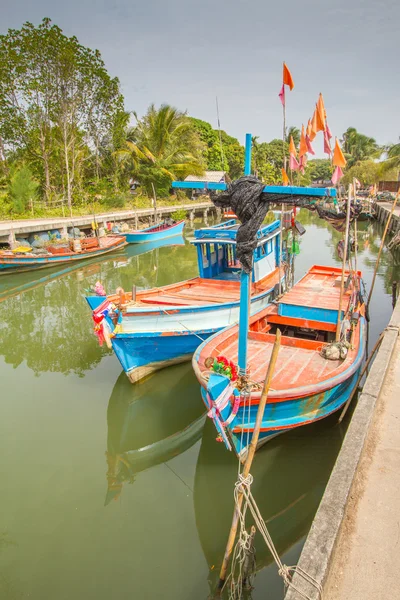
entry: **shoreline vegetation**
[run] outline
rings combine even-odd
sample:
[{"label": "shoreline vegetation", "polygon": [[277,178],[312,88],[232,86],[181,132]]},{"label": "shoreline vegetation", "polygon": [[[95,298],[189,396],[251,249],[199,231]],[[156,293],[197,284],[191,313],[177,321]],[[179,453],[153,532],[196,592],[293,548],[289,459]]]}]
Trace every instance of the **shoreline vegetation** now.
[{"label": "shoreline vegetation", "polygon": [[[191,175],[203,176],[205,170],[224,171],[232,181],[242,175],[244,149],[237,139],[225,132],[214,129],[210,123],[190,116],[186,112],[166,104],[157,108],[153,103],[142,118],[126,109],[119,81],[108,73],[99,51],[82,46],[76,37],[68,37],[46,17],[38,26],[26,22],[19,30],[9,30],[0,40],[0,219],[12,219],[80,215],[128,209],[152,208],[155,193],[158,207],[188,203],[190,197],[183,191],[170,195],[171,181]],[[356,177],[364,187],[382,180],[397,179],[400,166],[400,143],[380,147],[375,140],[350,127],[342,136],[342,144],[347,163],[343,184]],[[266,184],[282,184],[282,171],[284,156],[289,157],[289,141],[292,136],[297,147],[300,140],[300,128],[293,126],[288,128],[287,140],[276,139],[266,142],[254,136],[252,171]],[[316,181],[330,182],[333,170],[329,159],[314,159],[308,161],[304,174],[296,178],[296,184],[308,185]]]}]

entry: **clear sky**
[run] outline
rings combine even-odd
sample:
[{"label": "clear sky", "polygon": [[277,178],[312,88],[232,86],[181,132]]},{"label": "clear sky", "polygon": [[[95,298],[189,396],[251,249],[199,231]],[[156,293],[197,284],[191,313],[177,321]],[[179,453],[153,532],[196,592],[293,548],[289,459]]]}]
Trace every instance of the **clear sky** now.
[{"label": "clear sky", "polygon": [[287,124],[299,126],[311,116],[319,91],[323,92],[331,131],[339,136],[351,125],[382,143],[396,142],[400,133],[399,100],[400,85],[399,68],[399,40],[400,0],[368,0],[287,0],[283,1],[201,0],[88,0],[0,0],[0,32],[5,34],[8,28],[19,28],[26,20],[38,24],[44,16],[49,17],[69,35],[76,35],[83,45],[99,49],[111,75],[119,77],[128,110],[143,114],[150,103],[170,103],[216,126],[215,95],[219,99],[221,127],[244,142],[244,133],[250,132],[264,142],[282,135],[282,112],[278,94],[281,84],[282,61],[286,60],[295,81],[294,91],[287,94]]}]

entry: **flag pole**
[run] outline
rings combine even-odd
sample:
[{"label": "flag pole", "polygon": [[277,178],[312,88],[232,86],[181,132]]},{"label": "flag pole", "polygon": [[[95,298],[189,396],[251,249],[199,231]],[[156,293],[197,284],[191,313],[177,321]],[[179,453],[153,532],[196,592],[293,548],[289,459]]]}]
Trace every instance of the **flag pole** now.
[{"label": "flag pole", "polygon": [[[247,364],[248,329],[249,327],[250,300],[251,295],[250,291],[251,273],[246,273],[242,267],[240,285],[240,299],[239,322],[238,358],[239,373],[242,375],[246,374]],[[248,177],[251,173],[252,134],[248,133],[246,134],[245,151],[245,156],[244,175]]]},{"label": "flag pole", "polygon": [[343,254],[343,259],[341,281],[339,302],[338,311],[337,325],[336,332],[336,342],[340,341],[341,323],[342,304],[343,300],[344,290],[344,284],[345,274],[347,259],[348,250],[349,234],[350,212],[351,190],[351,185],[349,185],[348,196],[347,200],[346,221],[345,238],[345,242]]},{"label": "flag pole", "polygon": [[[281,275],[282,267],[282,258],[283,240],[282,242],[283,234],[283,216],[284,204],[281,204],[280,232],[279,257],[279,297],[282,292],[282,273]],[[282,105],[283,111],[283,123],[282,142],[283,162],[285,173],[287,164],[285,150],[286,134],[286,107],[285,96],[283,93],[283,101]],[[293,176],[291,171],[291,184],[293,184]],[[285,64],[283,61],[283,69]],[[283,84],[283,90],[284,88],[284,82]]]}]

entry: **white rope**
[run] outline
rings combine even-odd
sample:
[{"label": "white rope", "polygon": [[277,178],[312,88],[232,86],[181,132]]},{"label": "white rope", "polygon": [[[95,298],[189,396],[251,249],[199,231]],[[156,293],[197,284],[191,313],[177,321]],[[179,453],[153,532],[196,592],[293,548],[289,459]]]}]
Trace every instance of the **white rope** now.
[{"label": "white rope", "polygon": [[[310,600],[310,596],[295,586],[292,582],[293,573],[296,573],[305,580],[308,584],[316,589],[320,600],[323,598],[321,585],[311,576],[298,566],[288,566],[283,564],[275,547],[265,522],[260,512],[251,492],[251,485],[253,481],[253,477],[250,473],[245,479],[240,473],[234,491],[235,507],[239,514],[239,538],[234,551],[231,572],[228,579],[232,579],[229,600],[236,600],[241,598],[242,588],[242,569],[247,553],[251,551],[249,544],[250,535],[247,533],[245,524],[247,508],[249,508],[254,520],[256,526],[260,532],[278,568],[278,573],[282,577],[285,586],[293,588],[300,596],[306,600]],[[239,509],[239,494],[243,494],[244,499],[242,509]],[[239,570],[236,580],[234,577],[235,570]]]}]

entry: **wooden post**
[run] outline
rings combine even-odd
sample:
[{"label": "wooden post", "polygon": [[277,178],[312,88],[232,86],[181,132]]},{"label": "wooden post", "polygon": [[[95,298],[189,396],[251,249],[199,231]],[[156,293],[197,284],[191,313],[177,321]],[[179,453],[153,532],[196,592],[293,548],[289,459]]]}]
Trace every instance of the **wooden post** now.
[{"label": "wooden post", "polygon": [[336,334],[336,341],[340,341],[341,319],[342,306],[344,291],[344,283],[347,258],[349,235],[350,210],[351,192],[351,186],[349,185],[348,195],[347,202],[346,219],[345,240],[345,245],[343,255],[342,274],[341,278],[340,295],[339,302],[337,323]]},{"label": "wooden post", "polygon": [[154,199],[153,197],[154,207],[154,224],[157,224],[158,219],[157,218],[157,200],[155,188],[153,182],[152,184],[153,193]]},{"label": "wooden post", "polygon": [[[258,409],[253,433],[251,442],[249,446],[242,475],[245,479],[249,474],[258,443],[260,429],[267,399],[276,364],[281,341],[281,332],[277,328],[276,336],[262,392]],[[238,496],[238,504],[235,508],[231,528],[228,539],[219,579],[218,590],[221,590],[225,582],[228,567],[236,536],[239,518],[239,514],[243,501],[243,493],[239,491]]]},{"label": "wooden post", "polygon": [[282,281],[281,283],[282,275],[282,262],[283,240],[283,218],[284,204],[281,204],[281,209],[280,230],[280,234],[279,255],[279,296],[281,296],[282,292]]},{"label": "wooden post", "polygon": [[387,220],[378,254],[376,262],[370,291],[367,302],[367,309],[368,309],[372,295],[375,283],[377,273],[380,261],[380,259],[386,237],[390,222],[396,206],[400,194],[400,190],[396,195],[396,196],[393,202],[391,210]]}]

